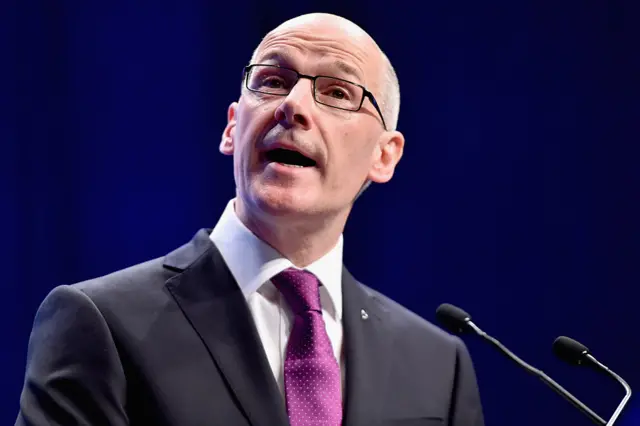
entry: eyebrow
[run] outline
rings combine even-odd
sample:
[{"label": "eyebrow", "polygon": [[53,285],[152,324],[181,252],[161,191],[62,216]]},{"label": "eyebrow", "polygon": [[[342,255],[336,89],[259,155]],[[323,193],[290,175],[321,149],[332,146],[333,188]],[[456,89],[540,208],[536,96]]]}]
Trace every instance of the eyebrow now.
[{"label": "eyebrow", "polygon": [[284,51],[272,51],[264,56],[260,57],[259,62],[273,61],[276,62],[283,63],[290,66],[293,64],[293,57],[288,53]]},{"label": "eyebrow", "polygon": [[363,80],[361,74],[357,68],[345,62],[340,60],[335,60],[334,64],[339,70],[346,74],[350,75],[358,80],[359,82]]},{"label": "eyebrow", "polygon": [[[294,60],[292,55],[285,51],[271,51],[264,56],[259,59],[260,62],[271,61],[282,63],[286,66],[290,66],[293,67]],[[362,76],[359,70],[355,67],[343,61],[338,59],[330,64],[334,66],[343,73],[351,76],[355,78],[358,82],[362,82]]]}]

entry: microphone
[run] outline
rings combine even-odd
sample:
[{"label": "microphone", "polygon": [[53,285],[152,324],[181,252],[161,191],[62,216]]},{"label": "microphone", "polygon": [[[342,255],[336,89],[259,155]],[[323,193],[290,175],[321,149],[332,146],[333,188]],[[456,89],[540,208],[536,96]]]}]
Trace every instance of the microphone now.
[{"label": "microphone", "polygon": [[588,348],[582,344],[566,336],[560,336],[553,342],[553,350],[556,356],[567,363],[580,366],[586,366],[605,373],[615,379],[625,390],[625,396],[606,425],[607,426],[613,425],[627,404],[631,396],[632,392],[630,387],[627,382],[618,375],[596,359],[590,352]]},{"label": "microphone", "polygon": [[436,318],[450,331],[455,334],[475,333],[495,346],[498,350],[527,371],[537,377],[543,382],[550,387],[598,425],[605,426],[606,424],[605,420],[599,416],[587,406],[552,379],[542,371],[530,365],[517,356],[496,339],[492,337],[479,328],[475,323],[471,321],[471,316],[463,310],[451,304],[446,303],[439,306],[436,311]]}]

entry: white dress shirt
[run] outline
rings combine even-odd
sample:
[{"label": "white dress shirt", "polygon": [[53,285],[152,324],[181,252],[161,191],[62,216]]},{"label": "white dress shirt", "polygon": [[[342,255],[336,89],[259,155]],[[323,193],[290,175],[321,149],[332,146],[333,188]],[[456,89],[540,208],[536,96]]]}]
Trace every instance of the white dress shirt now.
[{"label": "white dress shirt", "polygon": [[[214,242],[246,298],[272,371],[284,398],[284,376],[283,372],[286,353],[286,347],[292,324],[292,314],[285,300],[270,279],[287,268],[295,267],[292,263],[275,249],[258,238],[240,221],[235,212],[235,199],[231,199],[210,235],[210,239]],[[327,332],[342,373],[344,391],[344,363],[342,351],[343,332],[342,323],[342,264],[343,238],[342,234],[332,250],[316,261],[305,268],[319,278],[322,310]]]}]

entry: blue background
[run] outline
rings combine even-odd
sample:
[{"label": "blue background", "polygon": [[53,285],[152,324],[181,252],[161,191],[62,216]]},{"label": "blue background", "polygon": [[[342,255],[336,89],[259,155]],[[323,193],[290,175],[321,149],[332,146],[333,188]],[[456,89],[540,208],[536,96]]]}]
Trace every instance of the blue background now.
[{"label": "blue background", "polygon": [[[357,203],[345,233],[345,262],[357,277],[432,321],[438,304],[449,301],[468,310],[481,327],[547,373],[608,419],[622,396],[621,389],[605,377],[561,364],[551,353],[551,343],[560,334],[570,335],[590,347],[595,355],[634,385],[639,386],[637,312],[640,277],[640,146],[640,59],[637,2],[606,1],[388,2],[365,1],[245,2],[170,1],[108,2],[4,1],[0,7],[0,144],[2,272],[0,424],[14,423],[25,366],[26,346],[35,310],[52,287],[101,275],[164,254],[191,238],[198,228],[213,226],[234,191],[231,159],[217,152],[228,104],[237,98],[241,70],[264,34],[285,19],[311,11],[329,11],[350,18],[367,30],[390,56],[400,78],[402,101],[399,129],[406,135],[406,153],[391,183],[370,188]],[[477,339],[467,339],[478,373],[488,425],[589,425],[589,421],[546,387]],[[621,424],[640,424],[640,405],[634,399]]]}]

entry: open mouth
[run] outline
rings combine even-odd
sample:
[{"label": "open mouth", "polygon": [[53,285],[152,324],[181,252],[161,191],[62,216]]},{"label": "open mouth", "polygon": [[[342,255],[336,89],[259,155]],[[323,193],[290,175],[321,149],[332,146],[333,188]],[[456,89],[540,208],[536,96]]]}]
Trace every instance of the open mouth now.
[{"label": "open mouth", "polygon": [[282,148],[276,148],[265,153],[265,157],[268,162],[276,162],[286,166],[302,168],[307,167],[312,167],[316,166],[316,162],[313,160],[296,151]]}]

